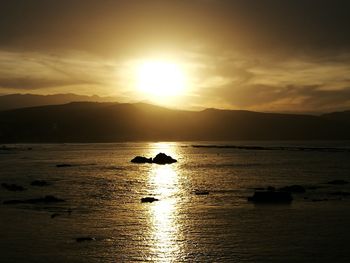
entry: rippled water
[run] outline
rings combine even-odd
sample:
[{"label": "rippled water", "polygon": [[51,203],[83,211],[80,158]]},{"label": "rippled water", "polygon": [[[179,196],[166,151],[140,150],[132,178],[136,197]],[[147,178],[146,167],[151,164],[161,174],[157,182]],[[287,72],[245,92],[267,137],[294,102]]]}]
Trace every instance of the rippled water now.
[{"label": "rippled water", "polygon": [[[0,205],[0,262],[329,262],[350,262],[350,197],[331,194],[335,192],[350,192],[350,185],[330,185],[326,182],[336,179],[350,180],[350,142],[315,142],[311,143],[295,142],[230,142],[221,145],[245,145],[267,147],[259,150],[236,148],[194,148],[192,143],[172,143],[71,144],[51,145],[12,145],[13,150],[0,150],[0,183],[13,183],[24,186],[28,190],[21,192],[12,192],[0,187],[0,200],[25,199],[51,195],[65,199],[65,203],[49,204],[34,204]],[[253,188],[271,186],[279,187],[293,184],[299,184],[311,188],[304,194],[295,194],[292,205],[275,205],[256,206],[246,200],[254,192]],[[134,164],[129,161],[136,155],[154,156],[159,152],[163,152],[177,159],[177,163],[169,165],[143,164]],[[31,186],[30,182],[36,179],[47,180],[51,185],[42,187]],[[140,199],[147,196],[158,198],[159,202],[141,203]],[[292,147],[329,147],[325,150],[304,150]],[[208,190],[210,195],[195,195],[194,190]],[[76,242],[78,237],[94,237],[92,241]],[[57,168],[56,164],[72,164],[68,167]],[[270,149],[277,146],[289,146],[285,149]]]}]

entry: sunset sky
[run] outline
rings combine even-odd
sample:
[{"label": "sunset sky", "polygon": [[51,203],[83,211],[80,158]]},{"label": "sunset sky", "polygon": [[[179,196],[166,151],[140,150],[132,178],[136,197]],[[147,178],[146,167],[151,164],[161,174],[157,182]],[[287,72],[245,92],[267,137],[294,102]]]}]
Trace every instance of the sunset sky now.
[{"label": "sunset sky", "polygon": [[[108,0],[0,0],[0,94],[21,93],[47,94],[64,93],[73,93],[85,95],[114,96],[121,102],[145,101],[183,109],[219,108],[282,112],[319,112],[350,109],[350,1],[330,0],[326,1],[318,0],[244,0],[240,1],[228,0]],[[166,78],[167,74],[161,70],[168,65],[181,72],[181,92],[165,97],[139,90],[140,66],[155,62],[166,63],[155,66],[148,66],[160,71],[158,76]],[[169,88],[179,80],[170,78]]]}]

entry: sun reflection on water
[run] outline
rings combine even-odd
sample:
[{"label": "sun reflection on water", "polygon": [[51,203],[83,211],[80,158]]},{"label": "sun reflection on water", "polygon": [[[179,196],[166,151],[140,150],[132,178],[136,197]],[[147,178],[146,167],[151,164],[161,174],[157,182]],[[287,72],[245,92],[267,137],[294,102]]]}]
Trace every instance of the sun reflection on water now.
[{"label": "sun reflection on water", "polygon": [[[150,173],[149,180],[150,186],[151,184],[155,193],[161,201],[153,203],[150,207],[150,221],[154,243],[152,247],[152,255],[153,253],[152,261],[159,262],[175,262],[180,249],[179,244],[177,243],[180,238],[178,215],[178,207],[177,203],[180,190],[179,187],[179,180],[177,171],[175,167],[177,165],[161,165],[157,166],[154,166]],[[163,152],[176,158],[176,151],[174,146],[163,143],[155,143],[152,148],[155,154],[159,152]]]}]

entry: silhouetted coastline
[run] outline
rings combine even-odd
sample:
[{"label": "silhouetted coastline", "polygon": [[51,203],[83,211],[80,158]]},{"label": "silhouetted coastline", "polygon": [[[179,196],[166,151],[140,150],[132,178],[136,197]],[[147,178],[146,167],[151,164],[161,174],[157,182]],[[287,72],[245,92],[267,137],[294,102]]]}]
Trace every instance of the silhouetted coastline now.
[{"label": "silhouetted coastline", "polygon": [[[236,110],[228,110],[208,109],[201,111],[189,111],[173,110],[153,105],[142,103],[129,104],[125,103],[109,103],[75,102],[62,105],[55,105],[0,111],[0,143],[31,143],[100,142],[151,141],[221,141],[246,140],[350,140],[350,123],[349,112],[335,113],[317,116],[311,115],[264,113]],[[322,150],[310,148],[300,148],[297,150]],[[260,147],[255,147],[255,150],[264,150]],[[326,148],[322,151],[334,150]]]}]

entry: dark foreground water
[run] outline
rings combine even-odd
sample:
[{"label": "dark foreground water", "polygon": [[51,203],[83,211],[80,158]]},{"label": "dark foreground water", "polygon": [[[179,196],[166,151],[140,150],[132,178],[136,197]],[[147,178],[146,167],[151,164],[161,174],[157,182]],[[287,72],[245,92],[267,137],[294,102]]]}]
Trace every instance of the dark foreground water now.
[{"label": "dark foreground water", "polygon": [[[52,145],[10,145],[16,149],[0,148],[0,183],[16,184],[25,187],[26,191],[11,191],[0,187],[0,262],[350,262],[350,197],[345,194],[350,191],[350,185],[331,185],[326,182],[337,179],[350,180],[350,144],[346,142],[315,142],[311,143],[253,142],[205,143],[215,145],[259,146],[263,148],[246,147],[230,148],[203,147],[195,148],[190,145],[203,143],[180,143],[70,144]],[[279,187],[294,184],[304,185],[307,189],[306,193],[295,194],[292,205],[269,205],[257,206],[247,201],[247,197],[255,193],[253,188],[271,186]],[[177,163],[169,165],[143,164],[134,164],[129,161],[136,155],[154,156],[157,152],[164,152],[178,159]],[[46,195],[50,195],[67,200],[63,203],[43,204],[3,204],[5,200],[38,198]],[[161,200],[153,203],[140,203],[140,197],[152,196]],[[46,180],[50,186],[30,186],[31,180]],[[196,189],[210,191],[209,195],[194,195]],[[90,241],[76,242],[80,237],[92,237]],[[57,168],[56,164],[69,164],[73,166]]]}]

